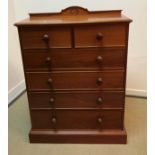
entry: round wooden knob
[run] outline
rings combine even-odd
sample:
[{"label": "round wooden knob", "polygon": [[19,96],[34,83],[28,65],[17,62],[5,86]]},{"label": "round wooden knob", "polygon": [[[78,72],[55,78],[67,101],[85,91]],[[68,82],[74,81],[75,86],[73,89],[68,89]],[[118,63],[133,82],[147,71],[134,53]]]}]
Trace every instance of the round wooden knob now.
[{"label": "round wooden knob", "polygon": [[55,117],[52,118],[52,122],[54,125],[57,121]]},{"label": "round wooden knob", "polygon": [[52,103],[54,103],[55,99],[53,98],[54,97],[50,98],[49,102]]},{"label": "round wooden knob", "polygon": [[50,57],[46,57],[46,61],[47,63],[51,62],[51,58]]},{"label": "round wooden knob", "polygon": [[49,39],[49,36],[46,34],[43,35],[43,40],[46,41],[50,40]]},{"label": "round wooden knob", "polygon": [[102,104],[103,102],[103,98],[101,97],[100,96],[97,100],[98,105],[99,104]]},{"label": "round wooden knob", "polygon": [[97,120],[100,125],[103,121],[101,117],[100,116]]},{"label": "round wooden knob", "polygon": [[103,61],[103,57],[101,56],[97,56],[97,60],[96,58],[97,62],[97,63],[101,64]]},{"label": "round wooden knob", "polygon": [[50,78],[46,81],[50,84],[52,84],[53,81],[52,78]]},{"label": "round wooden knob", "polygon": [[97,84],[99,85],[102,84],[103,81],[101,77],[100,76],[97,80]]},{"label": "round wooden knob", "polygon": [[98,40],[102,40],[103,38],[103,34],[99,32],[98,34],[97,32],[96,39]]}]

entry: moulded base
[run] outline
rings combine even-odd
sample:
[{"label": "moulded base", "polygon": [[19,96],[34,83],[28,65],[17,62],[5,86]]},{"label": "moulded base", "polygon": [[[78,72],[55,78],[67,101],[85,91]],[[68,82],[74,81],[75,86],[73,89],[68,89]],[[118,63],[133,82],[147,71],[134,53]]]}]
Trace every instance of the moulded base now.
[{"label": "moulded base", "polygon": [[125,129],[123,130],[103,130],[99,131],[93,130],[60,130],[56,131],[50,130],[37,130],[32,129],[30,132],[29,136],[31,144],[32,143],[73,143],[98,144],[126,144],[127,142],[127,135]]}]

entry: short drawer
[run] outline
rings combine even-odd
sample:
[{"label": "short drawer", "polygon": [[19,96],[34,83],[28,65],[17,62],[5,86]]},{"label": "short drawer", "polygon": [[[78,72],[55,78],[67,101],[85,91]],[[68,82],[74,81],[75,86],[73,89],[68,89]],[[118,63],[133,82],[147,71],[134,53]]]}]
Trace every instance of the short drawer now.
[{"label": "short drawer", "polygon": [[126,55],[126,51],[123,49],[99,48],[101,49],[95,48],[91,48],[93,49],[54,49],[49,52],[45,50],[28,50],[23,51],[24,66],[25,66],[26,71],[40,71],[59,70],[94,70],[110,68],[121,68],[125,67]]},{"label": "short drawer", "polygon": [[111,71],[98,71],[90,72],[92,71],[74,72],[65,72],[59,71],[61,72],[56,71],[54,72],[30,72],[26,73],[26,78],[28,89],[28,90],[33,91],[54,90],[80,90],[93,90],[93,89],[97,90],[116,89],[121,89],[121,91],[124,87],[124,82],[125,78],[124,77],[125,75],[123,70],[115,70]]},{"label": "short drawer", "polygon": [[123,110],[84,110],[86,109],[79,110],[73,109],[75,110],[62,109],[58,109],[60,110],[51,111],[53,110],[31,110],[31,114],[32,126],[33,129],[79,129],[121,129],[123,128]]},{"label": "short drawer", "polygon": [[34,109],[41,108],[123,108],[124,104],[124,92],[118,91],[81,91],[83,92],[75,91],[69,91],[65,92],[29,92],[28,95],[30,106],[30,108]]},{"label": "short drawer", "polygon": [[70,28],[65,26],[61,27],[57,26],[59,27],[27,27],[20,29],[20,36],[21,44],[23,49],[39,49],[56,48],[70,48],[71,46],[71,35]]},{"label": "short drawer", "polygon": [[75,30],[75,46],[78,47],[98,47],[115,46],[125,46],[126,44],[126,25],[124,24],[107,24],[101,25],[101,24],[99,25],[88,25],[82,26],[80,25],[75,27],[74,32]]}]

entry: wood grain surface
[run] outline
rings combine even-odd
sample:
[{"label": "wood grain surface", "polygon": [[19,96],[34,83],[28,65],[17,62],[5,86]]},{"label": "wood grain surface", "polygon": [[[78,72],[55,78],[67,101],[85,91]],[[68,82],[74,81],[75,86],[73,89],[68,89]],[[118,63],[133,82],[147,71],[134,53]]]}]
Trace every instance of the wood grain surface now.
[{"label": "wood grain surface", "polygon": [[63,10],[58,13],[30,13],[30,18],[22,21],[15,24],[18,28],[25,78],[29,104],[32,127],[29,137],[31,142],[56,143],[127,143],[127,135],[124,126],[126,72],[127,60],[128,36],[129,24],[132,20],[122,15],[121,10],[101,11],[88,11],[88,9],[76,6],[72,6]]}]

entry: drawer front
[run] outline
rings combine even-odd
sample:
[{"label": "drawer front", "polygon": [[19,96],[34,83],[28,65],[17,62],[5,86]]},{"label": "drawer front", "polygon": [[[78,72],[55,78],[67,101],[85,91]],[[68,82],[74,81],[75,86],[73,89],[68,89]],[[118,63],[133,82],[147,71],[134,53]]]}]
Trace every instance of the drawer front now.
[{"label": "drawer front", "polygon": [[124,46],[126,43],[126,26],[123,24],[106,24],[102,25],[98,25],[80,26],[76,26],[74,30],[75,30],[75,46],[78,47],[97,47],[114,46]]},{"label": "drawer front", "polygon": [[68,110],[61,109],[53,111],[51,110],[31,110],[31,113],[32,127],[34,129],[79,129],[118,129],[116,128],[122,129],[123,124],[122,119],[123,121],[123,114],[122,110],[94,110],[96,109],[91,110],[87,110],[83,109],[84,110],[79,110],[73,109],[75,110]]},{"label": "drawer front", "polygon": [[34,109],[37,108],[123,108],[124,102],[124,92],[118,91],[109,91],[105,92],[101,91],[96,91],[90,92],[92,91],[75,92],[71,91],[73,92],[52,92],[54,93],[46,92],[29,92],[28,98],[29,97],[30,108]]},{"label": "drawer front", "polygon": [[102,49],[55,49],[48,52],[45,50],[28,50],[29,52],[24,51],[23,54],[24,64],[26,71],[36,71],[63,70],[95,70],[99,69],[112,68],[125,67],[126,54],[125,50],[121,49],[106,49],[100,48]]},{"label": "drawer front", "polygon": [[68,27],[62,26],[64,27],[38,27],[22,28],[20,31],[20,35],[22,47],[24,49],[38,49],[57,48],[66,48],[71,47],[71,32],[69,27]]},{"label": "drawer front", "polygon": [[96,89],[94,90],[111,89],[123,89],[124,87],[124,77],[125,75],[123,70],[114,70],[112,71],[101,71],[95,72],[97,71],[91,72],[51,72],[53,73],[49,72],[45,73],[46,72],[38,73],[39,72],[33,73],[26,73],[26,77],[29,91],[30,90],[41,90],[39,91],[46,90],[50,90],[55,89],[53,90],[74,89],[72,90],[76,89],[76,90],[80,89],[87,90],[92,89],[90,90]]}]

